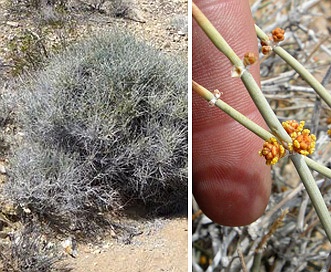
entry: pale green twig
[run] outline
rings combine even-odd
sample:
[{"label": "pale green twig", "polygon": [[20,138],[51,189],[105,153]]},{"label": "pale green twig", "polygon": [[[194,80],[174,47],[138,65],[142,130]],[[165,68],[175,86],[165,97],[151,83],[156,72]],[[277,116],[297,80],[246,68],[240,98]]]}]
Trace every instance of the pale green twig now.
[{"label": "pale green twig", "polygon": [[277,136],[276,138],[280,139],[283,144],[291,142],[292,140],[288,134],[284,129],[264,96],[258,85],[251,74],[247,70],[242,74],[241,78],[245,86],[260,112],[273,134]]},{"label": "pale green twig", "polygon": [[[261,127],[251,120],[233,108],[225,102],[220,99],[218,99],[215,104],[215,105],[235,120],[261,138],[265,140],[267,140],[274,136],[269,132]],[[209,91],[194,81],[192,81],[192,87],[193,91],[200,95],[202,97],[209,102],[214,98],[214,95]]]},{"label": "pale green twig", "polygon": [[330,242],[331,240],[331,218],[327,207],[316,183],[302,155],[296,154],[291,155],[291,159],[298,172],[301,179],[306,189],[312,203],[320,220],[323,227]]},{"label": "pale green twig", "polygon": [[[278,55],[287,63],[306,81],[326,103],[330,108],[331,106],[331,95],[317,79],[298,61],[293,57],[285,50],[280,46],[274,46],[273,51]],[[262,31],[259,27],[255,25],[255,28],[258,38],[263,41],[268,41],[269,39],[268,35]]]},{"label": "pale green twig", "polygon": [[[227,114],[232,118],[245,127],[258,136],[266,141],[275,136],[242,114],[220,99],[215,102],[215,105]],[[331,169],[328,168],[322,165],[307,157],[304,157],[307,164],[310,168],[318,172],[326,177],[331,178]],[[214,95],[208,90],[196,82],[192,80],[192,87],[193,91],[209,102],[214,98]]]},{"label": "pale green twig", "polygon": [[192,4],[192,15],[195,20],[201,28],[206,34],[217,48],[226,56],[227,56],[233,65],[238,66],[242,66],[242,62],[241,60],[227,43],[217,30],[211,23],[207,18],[193,2]]},{"label": "pale green twig", "polygon": [[306,164],[312,169],[318,172],[324,176],[330,178],[331,178],[331,169],[320,164],[313,160],[308,157],[304,157],[305,159]]}]

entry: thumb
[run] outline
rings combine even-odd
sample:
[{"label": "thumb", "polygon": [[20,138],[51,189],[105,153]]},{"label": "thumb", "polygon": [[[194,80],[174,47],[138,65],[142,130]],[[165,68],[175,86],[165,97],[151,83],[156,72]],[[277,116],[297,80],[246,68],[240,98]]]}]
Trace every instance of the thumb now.
[{"label": "thumb", "polygon": [[[228,225],[244,225],[252,222],[262,215],[268,202],[271,187],[270,168],[265,165],[265,161],[258,154],[258,150],[262,148],[263,142],[260,138],[252,133],[222,112],[218,109],[209,107],[207,102],[193,93],[193,135],[192,139],[193,147],[193,193],[200,207],[206,215],[219,224]],[[193,20],[193,29],[192,33],[193,45],[193,80],[210,90],[218,89],[224,94],[220,98],[260,125],[265,126],[263,120],[240,79],[231,77],[231,63],[223,54],[219,52]],[[256,35],[248,1],[235,0],[231,1],[209,1],[197,0],[196,4],[204,13],[227,41],[241,59],[246,52],[254,52],[258,54]],[[257,63],[250,68],[255,80],[259,81],[259,67]]]}]

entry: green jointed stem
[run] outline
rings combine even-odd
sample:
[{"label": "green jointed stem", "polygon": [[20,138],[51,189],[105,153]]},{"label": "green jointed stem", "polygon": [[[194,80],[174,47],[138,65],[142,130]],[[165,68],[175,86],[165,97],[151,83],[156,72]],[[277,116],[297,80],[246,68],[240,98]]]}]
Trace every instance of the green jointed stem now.
[{"label": "green jointed stem", "polygon": [[232,64],[237,66],[241,66],[243,65],[241,60],[227,43],[221,35],[211,23],[207,18],[193,2],[192,3],[192,15],[193,17],[201,28],[207,35],[213,43],[224,55],[228,57]]},{"label": "green jointed stem", "polygon": [[[232,118],[245,127],[258,136],[266,141],[275,136],[242,114],[220,99],[218,99],[215,104],[215,105],[227,114]],[[322,165],[307,157],[303,157],[310,168],[318,172],[326,177],[331,178],[331,169],[328,168]],[[209,102],[214,98],[214,95],[208,90],[194,81],[192,81],[192,87],[193,91]]]},{"label": "green jointed stem", "polygon": [[268,42],[269,40],[269,38],[267,34],[263,32],[261,28],[260,28],[256,25],[255,24],[255,28],[258,38],[263,41]]},{"label": "green jointed stem", "polygon": [[243,82],[251,97],[255,103],[271,131],[278,137],[276,137],[287,143],[292,142],[292,140],[279,121],[263,94],[253,77],[250,73],[246,71],[242,74],[241,78]]},{"label": "green jointed stem", "polygon": [[320,164],[313,160],[308,157],[304,157],[305,159],[306,164],[312,169],[324,176],[330,178],[331,178],[331,169]]},{"label": "green jointed stem", "polygon": [[316,183],[311,173],[304,160],[303,156],[298,154],[294,154],[291,159],[298,172],[303,183],[306,189],[312,203],[320,220],[323,227],[330,242],[331,240],[331,218],[327,207]]},{"label": "green jointed stem", "polygon": [[[273,137],[274,137],[271,133],[261,127],[251,120],[245,116],[220,99],[218,99],[215,104],[215,105],[227,114],[232,118],[264,140],[267,140]],[[194,81],[192,81],[192,87],[193,91],[194,91],[202,97],[209,102],[210,101],[214,98],[214,95],[209,91]]]},{"label": "green jointed stem", "polygon": [[[326,103],[330,108],[331,106],[331,95],[323,86],[310,72],[305,69],[305,67],[280,46],[275,46],[277,47],[274,47],[273,51],[289,64],[303,79],[307,82]],[[269,38],[266,33],[263,32],[259,27],[255,25],[255,28],[258,38],[263,41],[267,41],[270,39]]]}]

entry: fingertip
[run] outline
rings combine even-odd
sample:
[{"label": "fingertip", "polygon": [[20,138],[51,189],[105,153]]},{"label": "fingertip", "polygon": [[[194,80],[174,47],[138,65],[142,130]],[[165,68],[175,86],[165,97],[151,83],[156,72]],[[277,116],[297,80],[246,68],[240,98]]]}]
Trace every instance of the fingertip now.
[{"label": "fingertip", "polygon": [[257,168],[255,171],[244,169],[234,166],[225,170],[217,166],[209,168],[205,171],[195,175],[198,181],[194,181],[193,193],[201,209],[210,219],[219,224],[229,226],[240,226],[247,225],[253,222],[263,214],[268,203],[271,189],[270,168],[265,165],[266,170]]}]

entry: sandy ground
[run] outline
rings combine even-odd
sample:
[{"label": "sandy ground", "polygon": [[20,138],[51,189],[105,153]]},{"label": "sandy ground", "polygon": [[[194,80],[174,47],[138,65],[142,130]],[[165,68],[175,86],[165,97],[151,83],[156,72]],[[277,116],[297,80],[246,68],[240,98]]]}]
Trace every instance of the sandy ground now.
[{"label": "sandy ground", "polygon": [[78,245],[78,255],[76,259],[72,259],[68,261],[74,271],[81,272],[137,271],[170,271],[175,272],[188,271],[188,252],[187,250],[188,246],[187,242],[188,232],[187,226],[188,224],[187,219],[183,218],[159,221],[162,226],[156,227],[146,228],[141,235],[134,237],[131,244],[125,245],[126,244],[116,242],[113,238],[109,237],[104,240],[101,245],[97,247],[89,245]]}]

